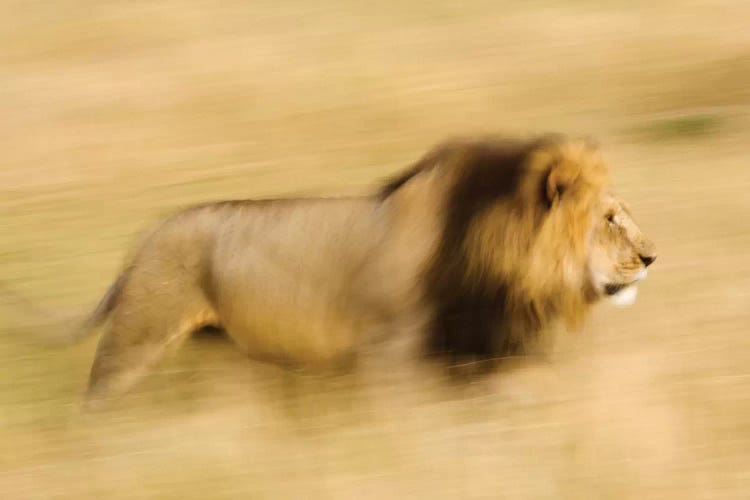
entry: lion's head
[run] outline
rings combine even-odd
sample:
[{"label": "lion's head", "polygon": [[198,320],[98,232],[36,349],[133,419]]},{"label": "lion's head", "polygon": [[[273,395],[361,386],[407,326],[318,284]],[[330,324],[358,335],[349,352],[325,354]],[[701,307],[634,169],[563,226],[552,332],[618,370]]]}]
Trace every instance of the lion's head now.
[{"label": "lion's head", "polygon": [[405,190],[412,198],[421,188],[426,198],[442,191],[442,233],[426,272],[426,296],[436,311],[433,323],[433,350],[484,356],[523,351],[527,338],[534,337],[548,324],[560,318],[572,328],[579,325],[590,305],[606,295],[627,303],[635,297],[635,284],[646,276],[646,268],[655,258],[654,248],[634,222],[623,202],[612,194],[607,168],[597,148],[587,141],[548,136],[530,142],[501,139],[459,140],[442,144],[424,157],[415,167],[386,186],[382,192],[386,198],[408,184],[414,187]]},{"label": "lion's head", "polygon": [[[654,245],[642,232],[634,220],[626,204],[612,192],[606,165],[596,146],[587,141],[576,141],[557,137],[538,142],[528,154],[524,175],[528,189],[519,193],[525,198],[521,205],[537,214],[538,226],[536,237],[530,240],[530,277],[562,292],[567,290],[573,297],[578,293],[590,303],[602,297],[609,297],[617,304],[631,303],[635,299],[637,282],[646,277],[646,269],[656,258]],[[541,203],[532,192],[541,181]]]}]

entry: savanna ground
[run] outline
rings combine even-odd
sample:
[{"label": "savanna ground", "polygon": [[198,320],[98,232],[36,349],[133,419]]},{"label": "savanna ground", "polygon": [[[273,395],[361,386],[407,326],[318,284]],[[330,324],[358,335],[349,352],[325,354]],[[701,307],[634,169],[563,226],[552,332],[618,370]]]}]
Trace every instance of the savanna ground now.
[{"label": "savanna ground", "polygon": [[[10,498],[750,498],[750,258],[750,171],[747,160],[750,118],[750,3],[743,1],[441,1],[364,2],[240,1],[37,2],[5,0],[0,5],[0,255],[3,290],[0,296],[0,497]],[[254,364],[222,339],[194,339],[117,406],[90,416],[77,408],[97,339],[57,350],[32,341],[33,329],[61,330],[95,304],[115,275],[134,238],[159,217],[189,203],[222,198],[361,193],[447,135],[491,131],[530,133],[550,130],[597,136],[604,145],[620,190],[658,246],[659,256],[634,308],[620,310],[601,304],[585,331],[562,341],[550,364],[510,370],[492,389],[459,390],[408,366],[372,371],[369,377],[315,378]]]}]

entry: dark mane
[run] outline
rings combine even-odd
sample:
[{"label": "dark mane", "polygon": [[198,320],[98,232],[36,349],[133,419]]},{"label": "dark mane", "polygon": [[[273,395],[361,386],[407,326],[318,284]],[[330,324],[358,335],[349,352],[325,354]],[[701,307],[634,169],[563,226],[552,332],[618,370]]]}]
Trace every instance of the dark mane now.
[{"label": "dark mane", "polygon": [[530,142],[486,140],[464,145],[458,153],[462,156],[458,161],[461,172],[448,197],[445,224],[437,251],[425,275],[427,299],[435,306],[435,313],[429,328],[428,351],[434,354],[445,354],[454,358],[472,357],[482,359],[518,354],[522,351],[508,315],[508,283],[495,283],[485,276],[468,277],[469,259],[465,242],[471,221],[498,200],[511,196],[517,191],[526,157],[536,145]]},{"label": "dark mane", "polygon": [[[467,246],[468,231],[474,221],[497,202],[515,196],[523,179],[527,160],[533,152],[563,140],[561,135],[549,134],[525,140],[503,137],[490,137],[452,140],[435,147],[412,166],[384,184],[378,192],[380,199],[387,199],[421,173],[439,167],[451,170],[451,187],[446,199],[442,232],[435,252],[424,271],[425,298],[434,311],[427,333],[427,349],[430,354],[449,357],[455,361],[468,358],[479,360],[525,354],[528,341],[540,333],[544,320],[537,304],[521,302],[512,291],[515,284],[490,277],[491,273],[476,272],[476,263]],[[547,184],[541,183],[537,199],[541,210],[549,210],[546,195],[542,188]]]}]

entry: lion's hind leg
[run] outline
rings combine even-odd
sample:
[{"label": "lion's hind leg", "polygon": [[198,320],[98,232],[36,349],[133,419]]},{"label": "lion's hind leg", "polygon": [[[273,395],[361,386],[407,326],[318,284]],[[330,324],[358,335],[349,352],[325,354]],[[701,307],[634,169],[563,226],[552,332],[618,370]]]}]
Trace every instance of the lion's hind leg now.
[{"label": "lion's hind leg", "polygon": [[181,289],[178,294],[160,295],[126,294],[114,312],[111,323],[99,342],[90,374],[85,406],[92,409],[98,407],[107,400],[119,397],[129,390],[148,373],[151,368],[160,361],[169,349],[182,343],[191,333],[204,326],[215,324],[216,316],[211,306],[200,291],[189,286]]}]

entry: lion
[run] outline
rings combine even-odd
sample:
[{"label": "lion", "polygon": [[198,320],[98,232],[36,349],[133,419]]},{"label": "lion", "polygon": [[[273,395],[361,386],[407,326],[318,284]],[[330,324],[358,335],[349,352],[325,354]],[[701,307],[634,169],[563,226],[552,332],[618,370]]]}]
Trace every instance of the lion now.
[{"label": "lion", "polygon": [[530,139],[487,137],[452,140],[436,146],[406,171],[388,181],[377,192],[361,197],[222,201],[190,207],[167,218],[139,245],[86,324],[89,332],[106,323],[91,369],[86,401],[92,404],[123,395],[157,364],[169,347],[183,342],[191,333],[205,327],[220,328],[252,358],[297,367],[349,366],[363,346],[397,335],[400,326],[417,317],[421,352],[443,359],[493,359],[524,354],[555,321],[578,329],[592,305],[605,296],[632,303],[637,286],[656,257],[653,243],[644,236],[624,203],[612,192],[607,169],[598,148],[588,141],[553,135]]}]

